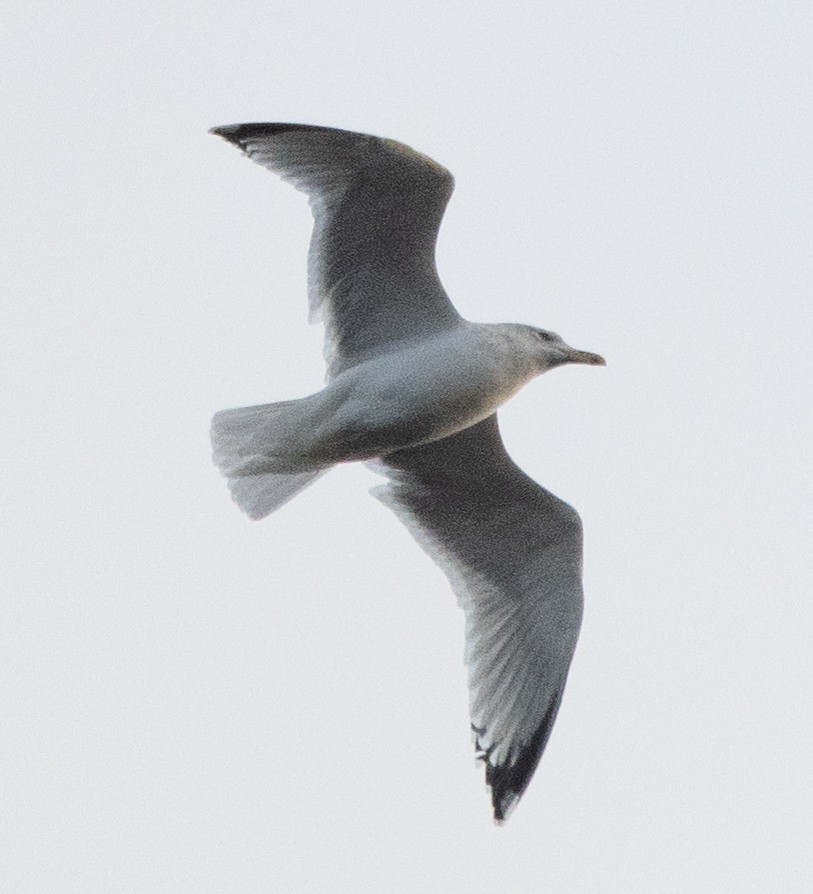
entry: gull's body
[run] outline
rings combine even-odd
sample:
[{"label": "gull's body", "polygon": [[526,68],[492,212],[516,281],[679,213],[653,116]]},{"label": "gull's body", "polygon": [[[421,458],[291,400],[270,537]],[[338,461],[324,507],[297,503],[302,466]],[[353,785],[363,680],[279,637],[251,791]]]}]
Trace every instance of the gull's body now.
[{"label": "gull's body", "polygon": [[374,459],[394,451],[447,437],[486,418],[539,371],[532,357],[517,350],[516,345],[528,338],[524,328],[462,322],[451,330],[413,344],[407,344],[336,374],[321,391],[286,406],[288,412],[296,418],[296,425],[283,426],[284,417],[276,416],[272,425],[256,442],[257,452],[243,459],[242,465],[223,470],[240,475],[249,466],[252,473],[294,471],[296,467],[329,466],[339,462]]},{"label": "gull's body", "polygon": [[239,506],[253,518],[265,517],[338,462],[369,461],[390,480],[373,492],[397,514],[449,578],[466,615],[466,660],[469,670],[471,717],[479,756],[485,761],[496,819],[502,820],[524,791],[545,746],[558,708],[581,622],[581,524],[574,510],[527,478],[509,459],[499,435],[495,411],[530,379],[552,367],[570,362],[604,363],[599,356],[571,349],[555,334],[517,324],[478,324],[464,320],[451,305],[435,271],[434,248],[438,227],[452,188],[452,176],[435,162],[401,144],[361,134],[301,125],[251,124],[213,130],[309,195],[315,220],[309,260],[309,294],[312,316],[326,320],[328,381],[324,389],[299,400],[219,412],[212,421],[214,456]]}]

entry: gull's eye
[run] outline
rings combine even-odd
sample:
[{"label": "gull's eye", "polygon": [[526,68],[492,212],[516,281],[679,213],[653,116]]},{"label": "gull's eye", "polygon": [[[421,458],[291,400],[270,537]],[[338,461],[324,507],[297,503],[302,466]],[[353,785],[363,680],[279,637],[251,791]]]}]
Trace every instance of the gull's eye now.
[{"label": "gull's eye", "polygon": [[537,335],[542,341],[549,342],[554,340],[555,336],[550,332],[542,330],[537,330]]}]

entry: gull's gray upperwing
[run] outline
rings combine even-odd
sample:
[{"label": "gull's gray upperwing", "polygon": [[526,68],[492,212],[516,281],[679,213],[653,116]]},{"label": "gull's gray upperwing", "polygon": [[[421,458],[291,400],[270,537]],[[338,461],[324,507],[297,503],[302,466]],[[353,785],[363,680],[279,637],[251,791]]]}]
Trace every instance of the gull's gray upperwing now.
[{"label": "gull's gray upperwing", "polygon": [[418,542],[449,578],[466,616],[466,661],[469,679],[471,718],[478,754],[486,764],[486,780],[491,788],[495,819],[503,820],[525,789],[542,755],[558,710],[579,631],[582,614],[581,558],[582,538],[580,518],[571,507],[539,486],[516,466],[506,452],[499,433],[496,414],[449,438],[390,454],[374,465],[391,480],[372,492],[395,511]]},{"label": "gull's gray upperwing", "polygon": [[438,279],[435,264],[435,242],[445,208],[453,189],[453,178],[445,168],[403,144],[391,140],[330,128],[292,124],[255,123],[216,127],[210,131],[237,145],[253,160],[271,170],[308,195],[315,220],[308,259],[308,284],[311,319],[323,318],[326,325],[326,356],[329,374],[335,374],[407,340],[426,337],[455,325],[460,319]]}]

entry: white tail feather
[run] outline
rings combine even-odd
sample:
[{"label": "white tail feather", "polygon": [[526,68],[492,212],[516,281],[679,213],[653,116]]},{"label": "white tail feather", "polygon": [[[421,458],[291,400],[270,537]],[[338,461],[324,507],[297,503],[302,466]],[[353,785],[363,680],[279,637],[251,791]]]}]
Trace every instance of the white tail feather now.
[{"label": "white tail feather", "polygon": [[263,518],[287,502],[326,471],[324,467],[312,468],[292,454],[280,454],[281,444],[287,440],[298,419],[298,414],[290,411],[297,400],[278,403],[226,410],[216,413],[212,420],[211,435],[214,462],[227,479],[234,503],[253,519]]},{"label": "white tail feather", "polygon": [[315,471],[289,474],[272,473],[229,478],[228,485],[233,499],[240,509],[254,520],[262,519],[283,505],[312,483],[327,470],[321,469]]}]

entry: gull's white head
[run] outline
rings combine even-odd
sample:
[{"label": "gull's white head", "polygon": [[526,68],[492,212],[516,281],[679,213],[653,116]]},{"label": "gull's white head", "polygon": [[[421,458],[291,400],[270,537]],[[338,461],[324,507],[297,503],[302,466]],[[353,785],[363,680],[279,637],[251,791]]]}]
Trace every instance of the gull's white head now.
[{"label": "gull's white head", "polygon": [[528,351],[538,365],[539,373],[567,363],[582,363],[592,365],[606,365],[604,358],[597,354],[574,349],[565,343],[559,335],[550,331],[526,325],[517,325],[514,330],[519,334],[523,350]]}]

